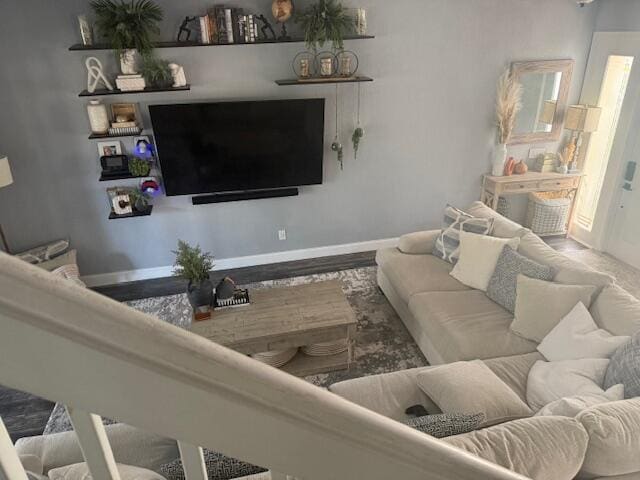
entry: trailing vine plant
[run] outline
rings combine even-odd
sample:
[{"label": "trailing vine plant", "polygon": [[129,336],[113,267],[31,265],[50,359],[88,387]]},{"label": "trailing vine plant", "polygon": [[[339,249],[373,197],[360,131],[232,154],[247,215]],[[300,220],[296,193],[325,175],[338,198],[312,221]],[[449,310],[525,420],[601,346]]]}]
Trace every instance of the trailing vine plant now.
[{"label": "trailing vine plant", "polygon": [[347,11],[338,0],[318,0],[318,2],[311,5],[302,12],[295,15],[294,21],[301,26],[304,32],[306,45],[309,50],[316,51],[318,46],[323,47],[325,43],[331,42],[333,50],[343,50],[344,44],[343,45],[344,36],[355,29],[355,21],[347,12]]}]

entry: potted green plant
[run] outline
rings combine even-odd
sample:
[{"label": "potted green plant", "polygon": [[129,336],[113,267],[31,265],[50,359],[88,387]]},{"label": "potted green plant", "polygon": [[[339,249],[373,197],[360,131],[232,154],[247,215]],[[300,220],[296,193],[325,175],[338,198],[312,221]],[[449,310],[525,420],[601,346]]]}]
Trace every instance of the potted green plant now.
[{"label": "potted green plant", "polygon": [[188,280],[187,291],[187,295],[190,303],[194,310],[200,307],[213,304],[213,285],[209,277],[209,273],[213,266],[213,256],[208,252],[202,252],[199,245],[193,247],[184,241],[178,240],[178,250],[172,252],[176,255],[173,274]]},{"label": "potted green plant", "polygon": [[295,22],[300,25],[304,32],[306,45],[311,50],[315,51],[319,45],[321,48],[327,42],[331,42],[333,50],[343,50],[343,44],[344,36],[355,29],[355,20],[348,14],[346,9],[336,0],[318,0],[318,2],[311,5],[301,13],[295,15]]},{"label": "potted green plant", "polygon": [[146,193],[138,189],[132,189],[129,194],[130,200],[133,207],[136,211],[141,212],[145,212],[149,206],[150,196]]},{"label": "potted green plant", "polygon": [[152,37],[160,33],[159,23],[163,18],[163,10],[151,0],[92,0],[90,4],[96,16],[95,26],[98,32],[109,44],[120,61],[122,74],[136,74],[136,52],[144,57],[150,55],[153,49]]},{"label": "potted green plant", "polygon": [[152,55],[150,55],[143,58],[141,73],[149,86],[160,88],[167,88],[172,85],[173,81],[171,70],[167,61]]}]

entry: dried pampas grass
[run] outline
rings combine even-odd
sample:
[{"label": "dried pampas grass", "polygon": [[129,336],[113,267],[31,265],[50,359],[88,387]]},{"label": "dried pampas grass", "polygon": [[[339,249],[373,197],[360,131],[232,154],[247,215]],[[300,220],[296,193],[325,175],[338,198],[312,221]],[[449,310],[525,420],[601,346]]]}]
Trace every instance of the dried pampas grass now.
[{"label": "dried pampas grass", "polygon": [[522,86],[517,80],[508,68],[500,77],[498,84],[496,106],[496,111],[499,143],[503,144],[507,142],[514,128],[516,117],[522,106],[521,102],[522,94]]}]

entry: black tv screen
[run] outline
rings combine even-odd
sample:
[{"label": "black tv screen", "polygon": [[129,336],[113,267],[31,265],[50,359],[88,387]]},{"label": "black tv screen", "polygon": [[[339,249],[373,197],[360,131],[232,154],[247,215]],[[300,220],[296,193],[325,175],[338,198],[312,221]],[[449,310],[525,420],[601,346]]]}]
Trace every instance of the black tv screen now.
[{"label": "black tv screen", "polygon": [[149,107],[158,154],[166,191],[168,196],[267,189],[317,184],[322,184],[324,129],[324,99],[291,100],[153,105]]}]

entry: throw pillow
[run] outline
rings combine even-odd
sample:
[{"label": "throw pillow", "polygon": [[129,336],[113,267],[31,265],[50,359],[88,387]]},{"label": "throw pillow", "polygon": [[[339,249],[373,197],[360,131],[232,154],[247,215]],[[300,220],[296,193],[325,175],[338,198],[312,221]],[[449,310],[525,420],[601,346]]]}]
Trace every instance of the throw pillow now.
[{"label": "throw pillow", "polygon": [[631,398],[640,396],[640,332],[638,332],[627,342],[617,349],[612,358],[606,373],[604,383],[605,388],[608,388],[615,384],[622,383],[625,389],[625,398]]},{"label": "throw pillow", "polygon": [[73,265],[77,264],[77,250],[73,249],[51,260],[45,261],[41,263],[37,264],[37,266],[43,269],[48,271],[52,271],[62,266],[67,265]]},{"label": "throw pillow", "polygon": [[59,240],[16,254],[15,257],[32,264],[38,264],[54,258],[62,254],[68,250],[69,246],[69,240]]},{"label": "throw pillow", "polygon": [[471,415],[482,413],[486,417],[479,426],[484,427],[519,418],[531,416],[533,413],[511,388],[506,384],[480,360],[468,362],[457,362],[431,368],[419,373],[416,378],[419,388],[436,403],[443,413]]},{"label": "throw pillow", "polygon": [[518,237],[507,239],[493,237],[464,232],[460,232],[460,252],[458,261],[453,269],[449,274],[466,285],[479,290],[486,291],[490,280],[502,251],[505,245],[517,250],[520,240]]},{"label": "throw pillow", "polygon": [[532,409],[537,412],[545,406],[561,398],[579,395],[600,395],[604,393],[602,387],[606,370],[610,359],[581,359],[579,360],[569,360],[550,362],[539,361],[534,364],[529,373],[527,381],[527,402]]},{"label": "throw pillow", "polygon": [[593,406],[608,402],[617,401],[624,399],[624,386],[620,384],[612,387],[603,393],[599,394],[580,395],[569,397],[565,397],[548,404],[535,414],[537,416],[561,416],[574,417],[584,410]]},{"label": "throw pillow", "polygon": [[581,301],[551,330],[536,349],[543,354],[547,360],[551,361],[590,358],[610,358],[619,347],[631,338],[627,336],[613,336],[603,329],[599,329],[589,312]]},{"label": "throw pillow", "polygon": [[497,303],[505,308],[512,313],[515,311],[517,279],[518,274],[526,275],[527,277],[550,281],[553,280],[555,273],[553,268],[538,263],[525,257],[509,247],[504,247],[498,259],[495,270],[492,275],[487,288],[487,296]]},{"label": "throw pillow", "polygon": [[511,331],[522,337],[539,343],[575,306],[578,302],[582,302],[586,307],[590,306],[592,297],[598,287],[593,286],[565,285],[529,278],[523,275],[518,275],[517,279],[515,317],[510,327]]},{"label": "throw pillow", "polygon": [[[267,471],[266,469],[249,464],[240,460],[225,456],[223,454],[203,449],[203,454],[206,468],[209,480],[227,480],[259,473]],[[167,480],[185,480],[185,476],[181,459],[177,459],[160,467],[160,471]]]},{"label": "throw pillow", "polygon": [[590,311],[594,319],[599,326],[615,335],[632,335],[640,331],[640,300],[629,293],[617,285],[612,285],[603,289],[601,293],[596,297],[591,306]]},{"label": "throw pillow", "polygon": [[444,212],[444,218],[442,231],[436,239],[435,245],[432,254],[450,263],[456,263],[459,256],[459,234],[461,231],[470,232],[482,235],[487,235],[491,232],[494,220],[489,218],[476,218],[448,204]]},{"label": "throw pillow", "polygon": [[[82,462],[49,470],[48,474],[49,480],[90,480],[93,478],[86,462]],[[116,464],[121,480],[165,480],[163,476],[153,471],[139,467],[121,464]]]},{"label": "throw pillow", "polygon": [[436,438],[441,438],[470,432],[476,430],[485,419],[484,414],[480,413],[473,415],[451,414],[438,414],[421,416],[407,420],[406,424],[411,427]]}]

